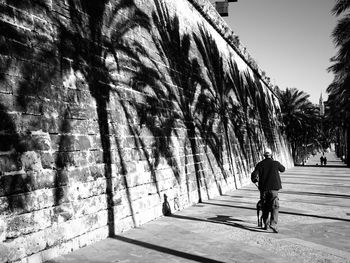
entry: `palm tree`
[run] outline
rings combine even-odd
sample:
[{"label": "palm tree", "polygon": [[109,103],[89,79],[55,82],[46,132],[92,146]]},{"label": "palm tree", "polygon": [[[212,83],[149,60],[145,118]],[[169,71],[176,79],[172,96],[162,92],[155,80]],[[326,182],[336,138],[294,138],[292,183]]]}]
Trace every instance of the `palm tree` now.
[{"label": "palm tree", "polygon": [[333,65],[329,67],[329,70],[333,72],[335,76],[333,81],[329,86],[327,90],[329,97],[327,103],[329,111],[329,118],[334,120],[334,125],[338,126],[344,133],[344,138],[347,138],[345,144],[345,154],[348,165],[350,165],[350,131],[349,133],[350,127],[349,123],[350,121],[350,0],[338,0],[332,10],[333,14],[338,17],[342,16],[339,20],[332,34],[334,42],[338,50],[337,54],[330,59]]},{"label": "palm tree", "polygon": [[292,151],[292,155],[295,162],[297,162],[299,157],[304,157],[302,156],[298,156],[298,151],[301,150],[303,145],[306,145],[316,139],[318,134],[317,125],[319,121],[319,113],[317,107],[312,104],[308,99],[309,95],[304,92],[299,90],[295,88],[288,88],[284,91],[279,90],[278,94],[280,101],[282,115],[282,119],[284,124],[284,131],[287,137],[291,144]]}]

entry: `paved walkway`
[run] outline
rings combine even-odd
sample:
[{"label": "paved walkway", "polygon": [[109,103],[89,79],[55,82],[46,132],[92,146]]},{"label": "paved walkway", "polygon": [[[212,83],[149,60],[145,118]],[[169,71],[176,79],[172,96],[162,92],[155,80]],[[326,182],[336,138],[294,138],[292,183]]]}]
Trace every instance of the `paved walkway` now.
[{"label": "paved walkway", "polygon": [[326,153],[329,166],[323,167],[315,164],[319,161],[320,154],[312,157],[305,166],[296,167],[287,171],[282,175],[283,189],[280,193],[280,210],[279,227],[280,233],[277,234],[257,228],[255,205],[259,195],[256,187],[252,184],[241,189],[183,210],[170,217],[163,217],[146,224],[139,228],[130,230],[115,237],[107,239],[52,261],[56,263],[65,262],[91,262],[95,263],[112,262],[140,262],[144,263],[173,262],[206,262],[211,263],[230,262],[350,262],[350,169],[344,166],[340,167],[334,166],[343,164],[336,159],[333,153]]}]

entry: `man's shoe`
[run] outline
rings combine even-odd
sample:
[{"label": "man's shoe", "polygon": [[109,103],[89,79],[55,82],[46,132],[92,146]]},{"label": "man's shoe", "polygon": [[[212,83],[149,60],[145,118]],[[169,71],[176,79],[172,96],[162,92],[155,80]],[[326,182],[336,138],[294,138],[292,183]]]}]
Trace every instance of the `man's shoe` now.
[{"label": "man's shoe", "polygon": [[268,228],[267,224],[265,224],[263,228],[265,230],[269,229]]},{"label": "man's shoe", "polygon": [[278,231],[277,226],[270,226],[272,225],[268,226],[273,230],[274,233],[278,233]]}]

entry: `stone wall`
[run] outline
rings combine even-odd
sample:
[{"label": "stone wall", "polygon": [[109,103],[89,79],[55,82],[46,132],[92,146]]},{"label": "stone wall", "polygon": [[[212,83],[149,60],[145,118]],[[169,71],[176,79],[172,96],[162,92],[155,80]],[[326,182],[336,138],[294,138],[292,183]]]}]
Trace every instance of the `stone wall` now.
[{"label": "stone wall", "polygon": [[238,39],[227,27],[208,2],[203,0],[91,0],[87,1],[59,0],[0,0],[0,262],[41,262],[142,224],[161,216],[165,195],[173,212],[239,187],[249,182],[249,175],[255,163],[261,159],[261,150],[268,145],[275,151],[277,157],[289,168],[292,164],[288,147],[279,129],[280,112],[278,102],[271,89],[250,57],[240,46]]}]

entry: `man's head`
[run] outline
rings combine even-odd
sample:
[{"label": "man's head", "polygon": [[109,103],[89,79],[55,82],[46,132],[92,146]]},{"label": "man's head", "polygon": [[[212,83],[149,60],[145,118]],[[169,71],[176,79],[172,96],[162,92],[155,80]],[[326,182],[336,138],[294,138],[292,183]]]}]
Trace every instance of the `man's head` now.
[{"label": "man's head", "polygon": [[272,153],[271,149],[267,148],[266,148],[263,155],[264,155],[265,158],[271,158],[272,157]]}]

